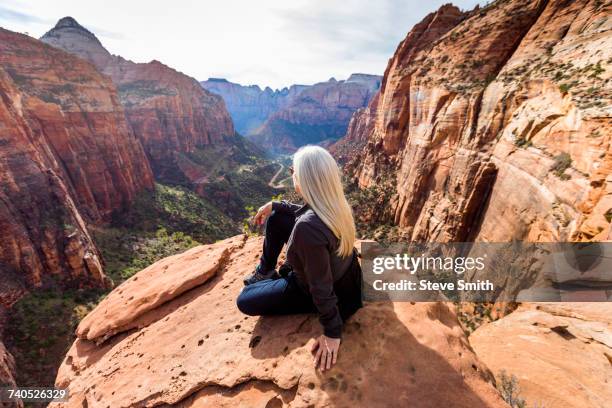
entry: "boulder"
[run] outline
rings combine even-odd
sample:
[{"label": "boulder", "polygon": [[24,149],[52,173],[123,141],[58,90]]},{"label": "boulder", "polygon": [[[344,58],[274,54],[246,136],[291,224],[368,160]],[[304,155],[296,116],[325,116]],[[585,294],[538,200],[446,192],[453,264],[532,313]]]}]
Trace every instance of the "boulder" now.
[{"label": "boulder", "polygon": [[117,289],[104,298],[97,308],[85,317],[80,323],[77,329],[78,338],[100,341],[119,332],[126,331],[129,325],[137,320],[137,318],[189,290],[209,280],[227,260],[231,251],[244,242],[244,236],[237,236],[212,245],[196,247],[178,255],[168,257],[148,267],[126,281]]},{"label": "boulder", "polygon": [[483,325],[470,336],[470,341],[476,353],[498,377],[504,369],[507,376],[515,376],[518,382],[520,396],[525,399],[529,406],[562,407],[607,407],[612,399],[612,312],[612,305],[608,303],[541,303],[537,304],[524,304],[511,314],[495,322]]},{"label": "boulder", "polygon": [[57,387],[69,387],[71,395],[67,403],[51,405],[67,407],[125,407],[166,405],[192,407],[266,407],[385,406],[440,407],[506,406],[494,387],[491,374],[473,352],[452,308],[445,303],[370,303],[357,312],[346,324],[337,365],[329,372],[321,373],[314,369],[310,348],[322,330],[316,315],[301,315],[258,317],[245,316],[236,309],[235,300],[243,286],[242,278],[253,270],[261,253],[262,239],[237,237],[215,244],[197,247],[186,252],[157,262],[114,290],[79,326],[80,337],[74,342],[59,370],[56,382]]}]

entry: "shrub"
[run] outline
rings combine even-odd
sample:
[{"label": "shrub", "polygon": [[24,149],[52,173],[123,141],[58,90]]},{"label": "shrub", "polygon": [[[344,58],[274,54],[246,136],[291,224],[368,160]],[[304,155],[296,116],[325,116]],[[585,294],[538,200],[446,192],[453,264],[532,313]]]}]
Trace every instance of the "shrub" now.
[{"label": "shrub", "polygon": [[565,172],[571,165],[572,161],[571,157],[567,152],[563,152],[554,157],[554,162],[550,169],[556,176],[564,180],[569,179],[569,175],[566,175]]},{"label": "shrub", "polygon": [[525,138],[519,138],[515,139],[515,145],[518,147],[522,147],[526,148],[531,146],[532,145],[532,141]]},{"label": "shrub", "polygon": [[254,206],[246,206],[245,209],[248,215],[243,221],[243,225],[242,232],[250,236],[259,235],[259,229],[257,225],[252,224],[252,218],[256,215],[257,211]]},{"label": "shrub", "polygon": [[562,94],[566,94],[569,90],[570,87],[569,84],[560,84],[559,87],[559,89]]},{"label": "shrub", "polygon": [[504,369],[499,374],[500,381],[498,385],[498,389],[500,392],[503,399],[513,408],[526,408],[526,403],[524,399],[520,397],[520,390],[516,376],[512,375],[508,376]]},{"label": "shrub", "polygon": [[601,62],[598,62],[592,69],[594,70],[590,76],[593,77],[598,77],[601,73],[605,72],[605,69],[601,67]]}]

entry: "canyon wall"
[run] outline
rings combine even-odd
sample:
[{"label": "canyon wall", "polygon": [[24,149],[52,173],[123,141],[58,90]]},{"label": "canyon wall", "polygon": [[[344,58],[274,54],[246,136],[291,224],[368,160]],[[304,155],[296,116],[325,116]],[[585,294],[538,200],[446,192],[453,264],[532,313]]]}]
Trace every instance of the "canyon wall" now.
[{"label": "canyon wall", "polygon": [[367,107],[358,109],[353,115],[350,120],[345,136],[329,147],[329,151],[334,155],[341,164],[346,164],[363,150],[368,140],[368,137],[374,128],[380,93],[376,93],[372,98]]},{"label": "canyon wall", "polygon": [[381,79],[378,75],[353,74],[346,80],[338,81],[332,78],[328,81],[315,84],[304,89],[285,107],[272,114],[260,128],[250,138],[257,144],[273,152],[289,153],[306,144],[318,144],[329,145],[345,134],[350,120],[354,112],[361,108],[366,107],[379,88]]},{"label": "canyon wall", "polygon": [[69,16],[60,20],[54,28],[41,37],[42,41],[81,57],[93,63],[99,71],[111,77],[116,86],[130,125],[142,143],[149,158],[154,172],[159,179],[175,181],[182,173],[177,163],[182,153],[193,152],[196,148],[216,144],[231,143],[234,137],[234,128],[222,98],[203,89],[196,80],[157,61],[146,63],[135,63],[118,56],[111,55],[94,35]]},{"label": "canyon wall", "polygon": [[451,4],[444,6],[415,26],[398,47],[385,72],[375,116],[359,114],[351,128],[362,129],[365,135],[350,135],[354,140],[368,140],[358,159],[348,164],[361,188],[391,182],[394,196],[387,210],[389,220],[400,226],[407,238],[420,241],[601,240],[611,239],[610,224],[612,213],[611,85],[610,68],[612,49],[610,6],[598,1],[547,1],[505,0],[465,14]]},{"label": "canyon wall", "polygon": [[303,85],[295,85],[278,90],[272,90],[269,86],[262,90],[259,86],[255,85],[246,86],[231,82],[225,79],[217,78],[209,78],[208,80],[199,82],[203,87],[213,93],[222,97],[232,118],[237,131],[244,136],[254,134],[258,129],[272,114],[290,104],[299,93],[308,87]]},{"label": "canyon wall", "polygon": [[27,288],[41,286],[50,280],[81,287],[106,285],[106,280],[100,265],[99,254],[86,228],[86,222],[108,221],[113,212],[124,210],[141,190],[153,187],[152,173],[140,142],[129,129],[116,91],[110,80],[101,74],[89,63],[27,36],[1,29],[0,34],[0,110],[2,129],[0,135],[0,225],[4,235],[0,247],[0,303],[6,308],[16,301]]}]

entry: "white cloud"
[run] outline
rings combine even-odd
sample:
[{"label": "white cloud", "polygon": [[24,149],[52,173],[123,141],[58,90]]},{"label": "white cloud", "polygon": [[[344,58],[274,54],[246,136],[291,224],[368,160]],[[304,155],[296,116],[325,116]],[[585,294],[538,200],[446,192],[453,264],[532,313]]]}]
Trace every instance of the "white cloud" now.
[{"label": "white cloud", "polygon": [[[39,38],[60,18],[69,15],[95,33],[110,52],[138,62],[145,62],[156,59],[200,80],[214,76],[245,84],[280,87],[296,83],[308,84],[334,77],[341,79],[354,72],[382,74],[397,45],[414,24],[447,1],[391,0],[269,0],[259,1],[245,0],[173,1],[150,0],[146,1],[106,0],[102,2],[88,2],[73,0],[38,1],[34,0],[5,0],[0,8],[0,24],[7,29],[28,33]],[[470,9],[483,1],[471,0],[454,1],[461,8]]]}]

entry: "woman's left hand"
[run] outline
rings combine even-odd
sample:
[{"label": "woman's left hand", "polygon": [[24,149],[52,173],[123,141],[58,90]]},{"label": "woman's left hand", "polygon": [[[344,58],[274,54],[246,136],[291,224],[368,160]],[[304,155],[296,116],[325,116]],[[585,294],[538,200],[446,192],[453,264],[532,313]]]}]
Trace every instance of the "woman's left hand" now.
[{"label": "woman's left hand", "polygon": [[340,338],[332,338],[322,335],[316,339],[311,351],[315,355],[314,360],[315,368],[319,367],[321,371],[329,370],[337,360],[338,352],[341,340]]}]

